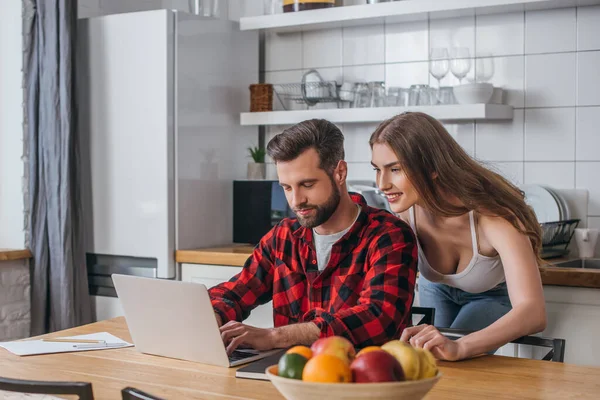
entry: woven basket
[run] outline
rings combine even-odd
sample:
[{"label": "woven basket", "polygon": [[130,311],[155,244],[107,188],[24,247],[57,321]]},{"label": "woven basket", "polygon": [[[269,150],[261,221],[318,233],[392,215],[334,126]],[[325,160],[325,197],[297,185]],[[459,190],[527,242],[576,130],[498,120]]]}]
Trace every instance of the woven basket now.
[{"label": "woven basket", "polygon": [[251,97],[250,112],[257,112],[272,111],[273,107],[273,86],[270,84],[253,84],[249,86]]}]

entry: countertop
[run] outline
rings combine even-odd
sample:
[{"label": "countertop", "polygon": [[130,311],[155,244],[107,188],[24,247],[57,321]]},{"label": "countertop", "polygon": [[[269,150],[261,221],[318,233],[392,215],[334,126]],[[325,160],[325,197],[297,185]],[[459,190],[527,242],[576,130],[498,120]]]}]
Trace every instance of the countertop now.
[{"label": "countertop", "polygon": [[[247,245],[225,245],[219,247],[202,249],[180,250],[176,251],[176,261],[180,263],[203,264],[242,267],[253,250],[253,246]],[[600,288],[600,269],[559,268],[551,266],[541,266],[540,271],[543,285],[547,285],[577,287],[594,288]],[[566,259],[550,259],[549,263],[563,261]]]},{"label": "countertop", "polygon": [[32,254],[29,250],[19,249],[6,249],[0,248],[0,261],[4,261],[19,260],[32,258]]},{"label": "countertop", "polygon": [[[0,376],[32,380],[75,381],[91,382],[96,399],[120,399],[120,390],[126,386],[132,386],[157,397],[183,399],[204,399],[209,398],[236,399],[277,400],[284,399],[270,382],[235,378],[235,369],[218,367],[164,357],[158,357],[141,353],[134,348],[123,348],[84,352],[52,354],[36,357],[19,357],[0,348]],[[459,362],[437,362],[443,376],[428,395],[427,399],[459,400],[482,399],[597,399],[600,368],[580,366],[564,363],[498,356],[485,356]],[[45,337],[61,337],[106,331],[124,340],[132,341],[125,319],[120,317],[50,334]],[[327,392],[322,397],[327,398]]]}]

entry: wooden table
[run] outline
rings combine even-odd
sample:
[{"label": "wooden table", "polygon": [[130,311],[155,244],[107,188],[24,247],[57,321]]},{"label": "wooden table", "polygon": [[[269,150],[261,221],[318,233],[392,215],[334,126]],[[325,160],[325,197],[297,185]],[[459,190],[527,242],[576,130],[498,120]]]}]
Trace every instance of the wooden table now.
[{"label": "wooden table", "polygon": [[[41,380],[73,380],[91,382],[97,399],[119,399],[122,387],[131,386],[168,399],[258,399],[273,400],[282,398],[270,382],[239,379],[234,378],[234,370],[142,354],[131,348],[25,357],[18,357],[0,348],[0,376],[15,378]],[[575,366],[567,364],[494,356],[487,356],[476,359],[454,363],[440,362],[440,368],[444,376],[428,395],[427,399],[461,400],[472,399],[598,399],[600,395],[600,368]],[[131,340],[125,321],[122,317],[47,335],[51,337],[107,331],[125,340]]]}]

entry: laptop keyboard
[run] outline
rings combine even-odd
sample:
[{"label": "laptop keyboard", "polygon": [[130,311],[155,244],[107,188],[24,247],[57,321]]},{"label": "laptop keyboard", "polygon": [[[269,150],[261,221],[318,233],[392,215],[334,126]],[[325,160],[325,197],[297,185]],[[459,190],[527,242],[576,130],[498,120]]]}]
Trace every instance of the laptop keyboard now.
[{"label": "laptop keyboard", "polygon": [[230,356],[229,354],[229,360],[230,362],[234,362],[242,360],[257,355],[250,352],[244,352],[236,350],[234,350]]}]

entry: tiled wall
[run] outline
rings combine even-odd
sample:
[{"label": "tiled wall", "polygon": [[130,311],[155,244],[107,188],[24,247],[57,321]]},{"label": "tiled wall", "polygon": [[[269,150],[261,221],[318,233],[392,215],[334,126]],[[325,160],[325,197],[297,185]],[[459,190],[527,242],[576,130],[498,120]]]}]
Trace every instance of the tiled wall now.
[{"label": "tiled wall", "polygon": [[[492,54],[495,68],[492,83],[505,89],[505,101],[515,107],[514,120],[506,122],[475,122],[445,125],[449,131],[470,154],[496,168],[516,183],[540,183],[563,189],[586,188],[590,190],[589,217],[583,224],[600,228],[600,6],[504,14],[346,28],[267,36],[265,73],[266,81],[271,83],[298,82],[303,72],[315,67],[324,78],[341,81],[385,81],[387,86],[407,86],[420,83],[437,85],[437,81],[428,73],[428,48],[433,47],[466,46],[474,56]],[[375,176],[369,164],[370,154],[367,141],[376,124],[347,124],[342,126],[345,137],[351,179],[371,179]],[[450,73],[442,81],[442,85],[455,85],[458,80]],[[271,135],[282,129],[278,127],[270,129]]]}]

